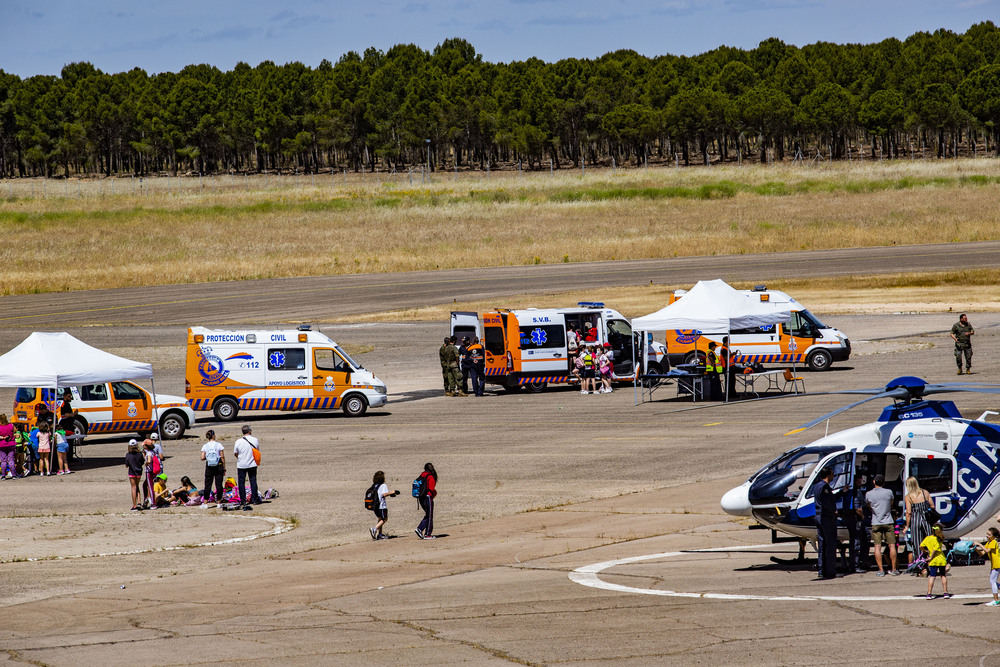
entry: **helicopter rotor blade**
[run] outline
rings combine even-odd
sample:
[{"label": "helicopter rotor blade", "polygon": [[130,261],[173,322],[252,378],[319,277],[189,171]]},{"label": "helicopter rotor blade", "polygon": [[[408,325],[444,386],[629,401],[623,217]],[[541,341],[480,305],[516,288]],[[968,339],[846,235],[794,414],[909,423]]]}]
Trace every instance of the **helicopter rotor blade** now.
[{"label": "helicopter rotor blade", "polygon": [[[886,398],[906,398],[911,394],[904,388],[897,388],[889,391],[884,391],[880,393],[842,407],[830,412],[786,433],[785,436],[792,435],[803,432],[841,413],[871,401]],[[840,393],[855,393],[853,392],[837,392]]]}]

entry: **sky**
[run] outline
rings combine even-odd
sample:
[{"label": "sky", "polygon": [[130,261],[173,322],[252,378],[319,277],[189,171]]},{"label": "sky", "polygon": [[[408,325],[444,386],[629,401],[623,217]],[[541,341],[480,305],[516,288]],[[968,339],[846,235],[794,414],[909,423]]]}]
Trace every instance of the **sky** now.
[{"label": "sky", "polygon": [[40,74],[58,74],[64,65],[85,60],[109,74],[140,67],[150,74],[206,63],[228,71],[241,60],[253,66],[266,59],[279,64],[296,61],[315,68],[324,58],[334,63],[347,51],[362,53],[370,46],[385,51],[395,44],[414,44],[429,51],[447,38],[465,38],[487,62],[507,62],[535,57],[551,62],[564,58],[593,58],[618,49],[632,49],[644,55],[696,55],[723,45],[750,49],[771,36],[798,47],[819,41],[842,43],[873,43],[889,37],[904,39],[915,32],[948,29],[959,33],[984,20],[1000,23],[1000,0],[465,0],[361,0],[343,1],[299,0],[287,3],[258,0],[166,0],[155,3],[138,0],[0,0],[0,69],[24,77]]}]

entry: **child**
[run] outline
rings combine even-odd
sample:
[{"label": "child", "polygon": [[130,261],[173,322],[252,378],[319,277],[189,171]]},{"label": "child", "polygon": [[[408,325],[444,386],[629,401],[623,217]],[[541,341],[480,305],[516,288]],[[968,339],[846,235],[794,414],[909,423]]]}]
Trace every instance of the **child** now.
[{"label": "child", "polygon": [[167,476],[165,473],[161,473],[156,476],[153,488],[153,507],[162,507],[169,506],[175,499],[172,493],[166,488]]},{"label": "child", "polygon": [[139,448],[137,441],[133,438],[129,443],[125,461],[130,485],[132,501],[133,505],[130,511],[140,511],[142,508],[142,503],[140,487],[145,459]]},{"label": "child", "polygon": [[928,574],[927,599],[933,599],[932,589],[936,578],[941,577],[943,589],[943,597],[947,599],[952,597],[948,590],[946,570],[947,562],[944,552],[942,529],[941,523],[935,523],[930,534],[919,545],[921,549],[927,552]]},{"label": "child", "polygon": [[39,426],[38,439],[39,474],[43,476],[50,476],[49,462],[52,440],[48,422],[42,421]]},{"label": "child", "polygon": [[188,476],[181,477],[181,486],[173,491],[173,495],[178,504],[192,505],[201,504],[201,501],[198,489],[193,484]]},{"label": "child", "polygon": [[372,509],[379,520],[375,527],[370,527],[370,533],[373,539],[388,539],[388,536],[383,534],[382,529],[387,520],[388,514],[386,498],[398,496],[400,492],[397,490],[390,494],[385,481],[384,471],[377,471],[373,477],[373,485],[378,486],[376,491],[377,499],[376,507]]},{"label": "child", "polygon": [[989,577],[993,597],[993,601],[986,603],[986,606],[1000,606],[1000,595],[998,595],[998,576],[1000,576],[1000,530],[994,527],[987,528],[988,541],[984,544],[976,544],[977,551],[987,556],[990,560],[991,565],[990,578]]},{"label": "child", "polygon": [[69,468],[68,463],[68,454],[69,446],[65,431],[61,428],[55,432],[56,446],[59,469],[57,475],[69,474],[72,472]]}]

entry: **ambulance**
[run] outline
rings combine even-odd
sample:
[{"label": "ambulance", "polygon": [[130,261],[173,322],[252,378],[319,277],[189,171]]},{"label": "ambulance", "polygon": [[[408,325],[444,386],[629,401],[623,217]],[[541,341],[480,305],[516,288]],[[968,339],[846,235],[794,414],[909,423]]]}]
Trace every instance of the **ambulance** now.
[{"label": "ambulance", "polygon": [[[776,310],[790,310],[793,318],[786,323],[730,331],[729,347],[734,362],[742,364],[788,363],[802,363],[814,371],[827,371],[834,361],[847,361],[852,353],[849,339],[837,329],[827,326],[801,304],[784,292],[769,289],[764,285],[757,285],[751,290],[740,290],[748,299],[773,304]],[[704,333],[692,330],[666,331],[666,344],[672,364],[691,363],[697,358],[704,359],[709,341],[721,343],[726,333]],[[686,294],[686,290],[676,290],[668,301],[672,303]]]},{"label": "ambulance", "polygon": [[[485,380],[511,391],[525,386],[539,392],[549,384],[576,382],[571,373],[567,335],[567,329],[586,331],[593,328],[593,340],[583,344],[601,346],[609,342],[613,364],[612,379],[616,381],[631,381],[634,375],[633,360],[638,341],[628,320],[619,313],[599,302],[581,302],[574,308],[506,310],[484,312],[481,319],[475,312],[452,312],[451,317],[451,331],[460,341],[465,336],[480,336],[485,350]],[[665,346],[654,342],[648,349],[647,372],[662,372],[668,369]]]},{"label": "ambulance", "polygon": [[387,402],[387,391],[384,383],[358,363],[330,338],[306,324],[295,330],[215,330],[202,327],[188,328],[185,381],[185,395],[195,411],[212,411],[219,421],[234,421],[241,410],[270,410],[293,411],[311,409],[341,409],[349,417],[363,416],[369,408],[383,407]]},{"label": "ambulance", "polygon": [[[187,402],[182,397],[157,394],[155,407],[152,395],[145,389],[127,380],[68,387],[73,395],[70,404],[76,413],[72,429],[77,435],[130,433],[134,432],[143,437],[158,431],[164,439],[178,439],[195,423],[195,416]],[[56,403],[60,403],[65,388],[59,388],[54,401],[51,388],[20,387],[16,389],[12,422],[33,426],[43,403],[47,404],[50,410],[57,411]]]}]

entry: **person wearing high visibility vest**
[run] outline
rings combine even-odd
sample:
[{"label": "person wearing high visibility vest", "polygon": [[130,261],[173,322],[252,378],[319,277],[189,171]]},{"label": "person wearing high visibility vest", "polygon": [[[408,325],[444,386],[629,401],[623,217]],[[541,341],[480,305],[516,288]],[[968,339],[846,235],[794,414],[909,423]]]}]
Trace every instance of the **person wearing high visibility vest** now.
[{"label": "person wearing high visibility vest", "polygon": [[721,381],[721,376],[725,369],[723,360],[718,350],[717,342],[711,341],[708,345],[708,349],[706,357],[706,365],[705,372],[709,379],[710,394],[709,399],[716,401],[723,400]]}]

